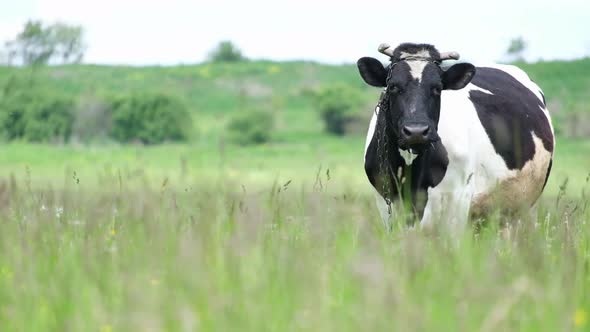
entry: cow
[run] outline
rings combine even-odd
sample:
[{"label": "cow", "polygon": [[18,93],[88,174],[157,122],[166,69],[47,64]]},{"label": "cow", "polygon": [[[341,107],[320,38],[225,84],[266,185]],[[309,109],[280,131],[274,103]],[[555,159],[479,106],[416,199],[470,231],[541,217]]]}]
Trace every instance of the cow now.
[{"label": "cow", "polygon": [[[386,228],[391,230],[394,220],[418,219],[421,227],[443,226],[463,230],[470,220],[482,220],[493,211],[499,210],[505,215],[532,209],[544,188],[551,170],[554,148],[554,133],[543,92],[523,71],[515,66],[495,64],[477,67],[469,63],[455,62],[451,65],[443,61],[460,58],[457,52],[440,53],[432,44],[403,43],[394,49],[386,44],[379,45],[379,51],[389,57],[390,63],[385,65],[375,58],[365,57],[358,59],[357,65],[361,78],[370,86],[382,88],[381,96],[370,122],[365,146],[364,167],[369,181],[375,190],[377,205]],[[404,205],[411,218],[401,215]]]}]

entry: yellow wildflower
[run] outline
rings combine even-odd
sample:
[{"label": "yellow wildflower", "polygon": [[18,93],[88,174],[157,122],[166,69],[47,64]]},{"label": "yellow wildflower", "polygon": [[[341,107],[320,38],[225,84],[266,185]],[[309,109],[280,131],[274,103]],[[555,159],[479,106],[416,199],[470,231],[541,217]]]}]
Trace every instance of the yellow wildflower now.
[{"label": "yellow wildflower", "polygon": [[13,275],[14,275],[10,268],[6,267],[2,267],[1,269],[0,267],[0,280],[3,279],[10,281],[13,279]]},{"label": "yellow wildflower", "polygon": [[203,78],[210,78],[211,75],[209,67],[206,67],[206,66],[199,69],[199,75]]},{"label": "yellow wildflower", "polygon": [[281,68],[277,65],[271,65],[267,70],[269,74],[275,74],[280,72],[281,70]]},{"label": "yellow wildflower", "polygon": [[581,309],[577,309],[574,315],[574,323],[576,327],[582,327],[586,325],[587,321],[587,315],[585,310]]},{"label": "yellow wildflower", "polygon": [[113,330],[112,326],[107,324],[108,325],[105,325],[101,327],[100,332],[112,332]]}]

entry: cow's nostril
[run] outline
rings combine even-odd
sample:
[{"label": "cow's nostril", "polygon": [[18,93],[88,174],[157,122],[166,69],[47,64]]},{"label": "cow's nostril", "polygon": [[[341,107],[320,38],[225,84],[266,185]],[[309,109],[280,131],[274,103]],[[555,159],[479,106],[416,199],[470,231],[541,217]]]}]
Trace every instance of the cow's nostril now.
[{"label": "cow's nostril", "polygon": [[423,136],[427,136],[430,130],[430,127],[426,127],[423,131],[422,134]]},{"label": "cow's nostril", "polygon": [[403,130],[404,135],[408,136],[408,137],[413,135],[413,133],[411,127],[405,126],[404,126],[402,130]]}]

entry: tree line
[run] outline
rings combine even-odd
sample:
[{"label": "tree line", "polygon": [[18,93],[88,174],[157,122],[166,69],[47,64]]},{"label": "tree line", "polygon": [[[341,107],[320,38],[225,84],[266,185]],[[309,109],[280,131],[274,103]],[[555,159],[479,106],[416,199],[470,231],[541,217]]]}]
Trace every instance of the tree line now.
[{"label": "tree line", "polygon": [[3,49],[4,62],[9,65],[25,65],[23,66],[54,64],[59,64],[80,63],[83,57],[86,47],[83,37],[83,28],[80,26],[64,24],[60,22],[48,25],[43,24],[41,21],[28,21],[14,39],[6,42]]},{"label": "tree line", "polygon": [[[27,66],[57,64],[69,64],[80,63],[83,59],[87,46],[84,37],[84,29],[78,25],[72,25],[61,22],[46,24],[38,20],[29,20],[24,25],[23,29],[17,34],[15,38],[4,43],[4,47],[0,53],[2,62],[7,65],[20,65]],[[247,60],[240,49],[230,41],[221,41],[209,54],[209,61],[214,62],[238,62]]]}]

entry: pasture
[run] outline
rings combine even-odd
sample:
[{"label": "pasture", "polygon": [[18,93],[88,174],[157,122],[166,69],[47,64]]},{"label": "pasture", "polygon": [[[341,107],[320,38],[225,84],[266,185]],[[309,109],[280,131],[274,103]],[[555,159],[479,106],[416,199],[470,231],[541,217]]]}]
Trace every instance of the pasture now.
[{"label": "pasture", "polygon": [[8,144],[0,147],[0,225],[0,330],[5,331],[337,331],[573,331],[590,329],[589,218],[588,200],[590,163],[590,141],[558,140],[554,171],[539,207],[539,219],[515,224],[510,239],[500,236],[493,222],[480,233],[467,232],[459,239],[402,228],[384,233],[362,167],[363,136],[341,138],[324,137],[315,144],[280,143],[244,148],[203,144],[145,147]]},{"label": "pasture", "polygon": [[[146,146],[96,142],[55,145],[14,142],[0,144],[0,331],[420,331],[581,331],[590,329],[590,240],[588,199],[590,168],[590,141],[564,137],[570,127],[568,114],[587,111],[590,61],[584,60],[523,65],[543,88],[559,131],[552,174],[539,204],[538,219],[514,223],[510,238],[500,236],[494,218],[479,234],[469,231],[457,238],[398,227],[391,233],[384,233],[363,168],[364,133],[379,90],[365,88],[352,65],[330,66],[307,62],[274,63],[269,61],[144,68],[79,65],[37,68],[35,84],[89,102],[122,92],[155,91],[178,96],[185,102],[195,121],[194,135],[187,143]],[[326,135],[309,94],[311,89],[342,81],[360,91],[366,104],[358,110],[366,119],[358,132],[342,137]],[[276,117],[276,129],[269,144],[241,147],[224,140],[227,116],[253,108],[271,109]],[[24,81],[32,74],[25,69],[0,67],[0,84]]]}]

